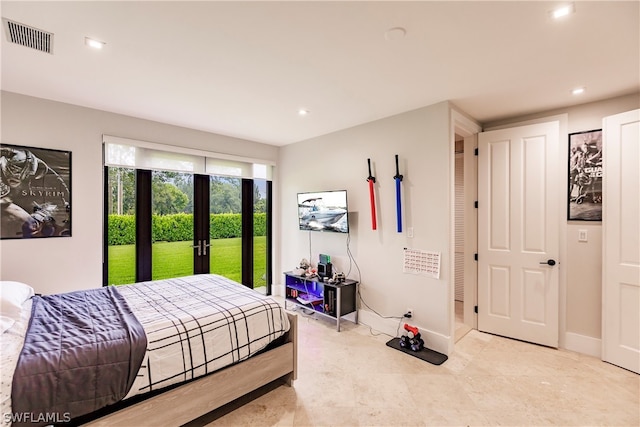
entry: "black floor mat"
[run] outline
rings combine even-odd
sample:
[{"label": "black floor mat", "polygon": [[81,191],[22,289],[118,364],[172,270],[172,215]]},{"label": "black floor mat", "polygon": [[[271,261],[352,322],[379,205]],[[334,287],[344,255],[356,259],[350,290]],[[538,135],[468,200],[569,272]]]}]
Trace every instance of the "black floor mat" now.
[{"label": "black floor mat", "polygon": [[428,362],[435,365],[440,365],[445,362],[448,358],[447,356],[436,351],[425,348],[419,351],[413,351],[409,349],[400,346],[400,338],[394,338],[389,341],[385,344],[388,346],[415,357]]}]

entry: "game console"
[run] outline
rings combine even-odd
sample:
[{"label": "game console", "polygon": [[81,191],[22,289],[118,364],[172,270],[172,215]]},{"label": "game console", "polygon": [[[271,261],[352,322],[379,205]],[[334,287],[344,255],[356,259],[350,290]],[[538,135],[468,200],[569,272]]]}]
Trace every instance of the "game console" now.
[{"label": "game console", "polygon": [[325,263],[318,263],[317,268],[317,273],[319,277],[323,278],[328,277],[326,278],[332,277],[332,264],[329,262]]},{"label": "game console", "polygon": [[331,278],[333,273],[332,272],[332,266],[330,256],[325,254],[319,254],[319,262],[317,266],[317,273],[320,278]]}]

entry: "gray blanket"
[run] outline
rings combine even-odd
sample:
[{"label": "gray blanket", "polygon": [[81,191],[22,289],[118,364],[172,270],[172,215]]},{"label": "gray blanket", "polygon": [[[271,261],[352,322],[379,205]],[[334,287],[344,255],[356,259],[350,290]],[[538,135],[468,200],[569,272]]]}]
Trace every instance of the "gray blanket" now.
[{"label": "gray blanket", "polygon": [[121,400],[131,388],[145,353],[147,340],[143,329],[123,298],[114,286],[97,289],[33,298],[32,314],[25,341],[14,376],[12,390],[13,414],[15,419],[14,426],[27,425],[31,426],[52,424],[80,416]]}]

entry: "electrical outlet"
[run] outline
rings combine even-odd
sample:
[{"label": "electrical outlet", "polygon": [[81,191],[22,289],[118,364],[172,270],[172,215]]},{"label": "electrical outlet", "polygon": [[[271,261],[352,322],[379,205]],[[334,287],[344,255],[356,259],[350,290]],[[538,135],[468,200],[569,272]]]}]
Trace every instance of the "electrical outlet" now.
[{"label": "electrical outlet", "polygon": [[413,309],[411,308],[407,308],[405,313],[404,316],[406,318],[411,318],[413,315]]}]

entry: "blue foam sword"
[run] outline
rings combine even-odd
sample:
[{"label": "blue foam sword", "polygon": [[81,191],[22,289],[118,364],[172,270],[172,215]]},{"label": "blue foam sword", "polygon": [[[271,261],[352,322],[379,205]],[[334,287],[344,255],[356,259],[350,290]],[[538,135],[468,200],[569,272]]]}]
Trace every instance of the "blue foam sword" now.
[{"label": "blue foam sword", "polygon": [[396,186],[396,201],[397,223],[397,232],[400,233],[402,232],[402,220],[401,197],[401,183],[403,179],[403,175],[399,174],[398,155],[395,155],[396,173],[394,177]]}]

